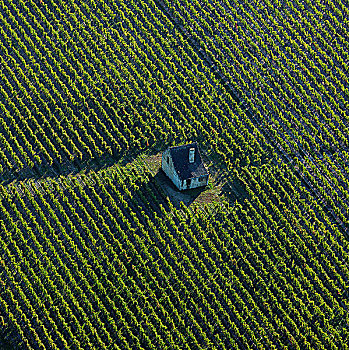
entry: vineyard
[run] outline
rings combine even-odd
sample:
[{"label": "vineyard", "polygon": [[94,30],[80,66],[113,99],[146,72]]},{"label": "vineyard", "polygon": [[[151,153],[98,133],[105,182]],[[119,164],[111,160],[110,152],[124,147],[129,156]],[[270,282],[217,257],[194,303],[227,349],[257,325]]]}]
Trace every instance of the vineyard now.
[{"label": "vineyard", "polygon": [[[75,0],[0,0],[0,349],[312,349],[349,349],[349,5],[342,0],[261,0],[149,0],[145,1]],[[167,147],[197,141],[213,179],[200,196],[181,202],[165,189],[158,164],[153,162]]]}]

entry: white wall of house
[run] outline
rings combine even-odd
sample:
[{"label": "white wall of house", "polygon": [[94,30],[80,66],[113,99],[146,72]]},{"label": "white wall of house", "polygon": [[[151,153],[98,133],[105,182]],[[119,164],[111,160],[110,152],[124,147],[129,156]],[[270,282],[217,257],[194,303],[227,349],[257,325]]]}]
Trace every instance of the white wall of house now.
[{"label": "white wall of house", "polygon": [[183,185],[181,180],[180,180],[178,175],[174,167],[170,153],[167,149],[162,155],[162,168],[165,173],[172,181],[175,185],[175,186],[181,190],[183,189]]},{"label": "white wall of house", "polygon": [[[207,185],[208,183],[208,176],[206,175],[201,177],[196,178],[188,179],[184,181],[183,189],[191,188],[189,189],[191,189]],[[188,187],[188,183],[189,181],[189,185]]]}]

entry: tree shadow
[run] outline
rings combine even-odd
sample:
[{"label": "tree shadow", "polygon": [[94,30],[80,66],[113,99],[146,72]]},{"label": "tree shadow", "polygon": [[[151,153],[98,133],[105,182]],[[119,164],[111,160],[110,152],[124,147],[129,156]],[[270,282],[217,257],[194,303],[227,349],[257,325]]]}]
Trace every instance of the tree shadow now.
[{"label": "tree shadow", "polygon": [[226,181],[222,187],[222,191],[227,199],[229,203],[233,205],[236,201],[240,202],[244,202],[246,198],[247,199],[251,199],[249,194],[241,182],[237,179],[231,179],[231,178]]}]

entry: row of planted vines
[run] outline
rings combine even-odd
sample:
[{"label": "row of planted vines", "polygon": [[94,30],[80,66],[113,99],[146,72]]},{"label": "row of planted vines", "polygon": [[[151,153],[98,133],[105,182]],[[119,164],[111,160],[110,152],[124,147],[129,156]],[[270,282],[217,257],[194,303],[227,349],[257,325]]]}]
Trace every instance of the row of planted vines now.
[{"label": "row of planted vines", "polygon": [[[324,349],[347,349],[349,341],[349,242],[348,58],[349,6],[343,1],[272,1],[198,0],[100,1],[0,0],[0,347],[28,349]],[[141,153],[146,149],[150,152],[191,140],[199,140],[205,155],[223,174],[226,183],[219,203],[175,207],[145,164]],[[85,170],[84,164],[99,163],[105,157],[115,163],[103,169]],[[66,177],[66,167],[82,168],[82,172]]]},{"label": "row of planted vines", "polygon": [[[319,220],[314,211],[303,211],[300,206],[288,209],[291,189],[285,188],[267,171],[258,174],[260,181],[259,191],[249,190],[259,196],[234,205],[224,202],[195,211],[186,207],[177,210],[164,197],[161,190],[141,163],[128,168],[116,166],[103,171],[73,178],[24,183],[2,189],[0,210],[2,235],[1,240],[1,279],[4,290],[1,296],[2,312],[9,316],[8,324],[2,332],[6,339],[19,340],[28,348],[142,348],[146,349],[157,348],[276,348],[280,345],[313,349],[342,349],[348,336],[347,310],[348,246],[344,236],[332,227],[325,213]],[[285,193],[275,194],[279,186]]]},{"label": "row of planted vines", "polygon": [[[306,206],[296,205],[296,198],[304,194],[276,179],[273,172],[264,169],[257,175],[259,181],[249,186],[250,198],[234,205],[224,202],[195,211],[184,206],[178,210],[164,197],[162,191],[142,163],[135,162],[132,167],[114,167],[95,173],[66,179],[19,183],[1,191],[1,246],[2,312],[10,318],[2,333],[6,340],[19,341],[31,349],[46,348],[155,348],[276,348],[280,345],[312,349],[342,349],[348,336],[347,302],[348,242],[318,206],[316,213]],[[287,181],[286,173],[276,170],[277,175]]]},{"label": "row of planted vines", "polygon": [[[219,81],[176,28],[155,7],[151,9],[144,4],[104,3],[100,6],[86,3],[64,2],[60,4],[49,2],[38,4],[32,0],[29,6],[22,2],[15,1],[8,4],[1,2],[1,29],[2,85],[0,90],[1,116],[1,172],[17,174],[23,168],[35,168],[38,172],[46,166],[58,165],[67,161],[90,159],[106,154],[119,154],[125,150],[196,138],[206,139],[209,146],[219,154],[226,154],[232,158],[235,150],[241,159],[248,154],[254,159],[260,159],[262,150],[256,138],[262,137],[250,121],[241,121],[235,109],[236,102],[228,96],[225,102],[224,89]],[[252,129],[256,135],[248,137],[250,142],[243,141]],[[225,134],[223,139],[218,136],[221,131]]]}]

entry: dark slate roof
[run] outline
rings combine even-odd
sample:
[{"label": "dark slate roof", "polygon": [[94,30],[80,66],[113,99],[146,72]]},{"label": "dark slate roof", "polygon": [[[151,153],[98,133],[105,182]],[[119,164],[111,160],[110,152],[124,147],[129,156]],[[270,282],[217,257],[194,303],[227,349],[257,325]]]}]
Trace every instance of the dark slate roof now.
[{"label": "dark slate roof", "polygon": [[[174,166],[175,170],[178,174],[181,180],[198,177],[204,175],[208,175],[207,169],[205,167],[202,161],[197,142],[193,143],[169,148],[170,153]],[[195,155],[193,163],[189,163],[189,148],[195,148]]]}]

